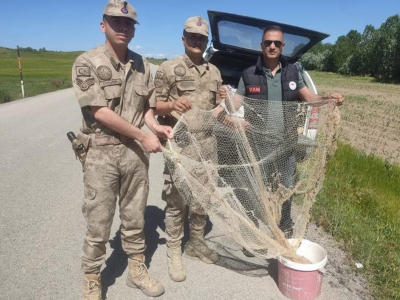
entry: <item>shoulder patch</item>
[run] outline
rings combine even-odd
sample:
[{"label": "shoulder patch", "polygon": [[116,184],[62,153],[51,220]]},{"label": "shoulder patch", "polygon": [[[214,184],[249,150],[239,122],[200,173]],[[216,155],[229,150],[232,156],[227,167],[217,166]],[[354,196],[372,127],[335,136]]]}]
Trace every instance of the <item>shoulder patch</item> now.
[{"label": "shoulder patch", "polygon": [[110,68],[104,65],[102,65],[97,68],[97,72],[99,79],[104,80],[110,80],[112,77],[112,72]]},{"label": "shoulder patch", "polygon": [[90,77],[91,74],[90,67],[86,66],[76,66],[76,73],[77,77]]},{"label": "shoulder patch", "polygon": [[182,64],[178,64],[180,65],[175,66],[174,70],[174,74],[177,76],[184,76],[186,73],[186,69]]},{"label": "shoulder patch", "polygon": [[94,78],[89,78],[85,80],[79,79],[81,78],[76,78],[76,83],[80,88],[83,92],[84,91],[88,90],[90,86],[94,85]]},{"label": "shoulder patch", "polygon": [[162,87],[164,85],[164,81],[162,79],[158,78],[156,78],[154,82],[155,86],[156,89],[157,87],[157,89]]},{"label": "shoulder patch", "polygon": [[163,79],[164,77],[164,72],[160,71],[157,71],[155,75],[155,78],[158,79]]}]

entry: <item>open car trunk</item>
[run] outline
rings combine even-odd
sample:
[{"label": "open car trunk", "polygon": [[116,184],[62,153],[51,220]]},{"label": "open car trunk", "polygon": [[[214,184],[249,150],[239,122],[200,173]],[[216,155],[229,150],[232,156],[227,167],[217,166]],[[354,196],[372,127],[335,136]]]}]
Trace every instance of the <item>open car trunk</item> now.
[{"label": "open car trunk", "polygon": [[220,71],[225,84],[230,84],[236,87],[240,78],[242,70],[256,63],[257,58],[261,53],[261,46],[262,32],[267,26],[276,25],[280,26],[284,32],[285,36],[285,45],[283,54],[289,62],[293,63],[297,62],[304,53],[317,43],[329,36],[327,34],[281,23],[228,13],[213,11],[208,11],[212,38],[211,45],[206,51],[204,56],[206,60],[217,66]]}]

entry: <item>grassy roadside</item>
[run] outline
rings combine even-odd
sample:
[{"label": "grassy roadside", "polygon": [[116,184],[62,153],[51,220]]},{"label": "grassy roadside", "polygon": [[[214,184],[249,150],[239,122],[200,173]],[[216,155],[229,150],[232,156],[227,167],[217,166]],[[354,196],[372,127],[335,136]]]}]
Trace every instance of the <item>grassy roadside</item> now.
[{"label": "grassy roadside", "polygon": [[313,219],[335,237],[355,262],[361,262],[365,267],[357,272],[363,272],[368,276],[370,284],[370,291],[376,299],[400,299],[400,212],[399,208],[400,188],[400,166],[391,165],[379,158],[361,153],[344,144],[339,144],[338,150],[328,164],[326,170],[326,175],[323,188],[318,195],[313,210]]},{"label": "grassy roadside", "polygon": [[[76,57],[81,52],[35,52],[21,51],[21,60],[24,84],[25,97],[29,97],[41,94],[66,88],[72,86],[71,79],[71,70],[73,62]],[[0,103],[8,102],[14,100],[22,98],[22,93],[20,81],[20,76],[18,66],[18,59],[16,50],[0,48],[0,64],[2,67],[0,71]]]},{"label": "grassy roadside", "polygon": [[[355,133],[350,141],[354,142],[354,138],[358,139],[358,150],[349,146],[348,139],[342,139],[336,152],[327,165],[324,183],[313,209],[313,220],[322,225],[326,231],[330,232],[346,251],[352,260],[363,264],[365,268],[357,269],[354,265],[354,271],[368,275],[370,293],[378,300],[400,299],[400,165],[383,158],[382,154],[390,150],[389,146],[397,145],[399,119],[398,114],[400,91],[400,85],[380,83],[370,77],[347,77],[336,74],[311,71],[311,75],[320,92],[341,90],[346,101],[342,110],[342,130],[351,131]],[[341,137],[352,137],[347,133],[342,132]],[[373,152],[376,156],[364,154]]]},{"label": "grassy roadside", "polygon": [[[25,97],[29,97],[71,87],[72,86],[71,77],[72,66],[75,59],[81,52],[74,52],[24,51],[21,50],[21,61],[24,85]],[[17,51],[13,49],[0,48],[0,104],[22,98],[22,92],[19,69]],[[149,61],[155,64],[159,64],[164,60],[149,59]]]}]

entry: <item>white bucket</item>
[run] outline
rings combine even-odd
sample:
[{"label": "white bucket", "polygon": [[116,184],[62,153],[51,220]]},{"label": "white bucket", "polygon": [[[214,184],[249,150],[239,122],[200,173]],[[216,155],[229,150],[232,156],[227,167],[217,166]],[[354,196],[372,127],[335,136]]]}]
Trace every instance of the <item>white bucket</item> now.
[{"label": "white bucket", "polygon": [[[299,247],[295,253],[307,259],[310,263],[306,264],[295,262],[281,256],[278,259],[278,283],[279,289],[283,295],[292,300],[314,300],[320,295],[321,291],[324,268],[327,262],[327,254],[324,248],[317,244],[304,239],[303,239]],[[289,240],[289,244],[294,241]]]}]

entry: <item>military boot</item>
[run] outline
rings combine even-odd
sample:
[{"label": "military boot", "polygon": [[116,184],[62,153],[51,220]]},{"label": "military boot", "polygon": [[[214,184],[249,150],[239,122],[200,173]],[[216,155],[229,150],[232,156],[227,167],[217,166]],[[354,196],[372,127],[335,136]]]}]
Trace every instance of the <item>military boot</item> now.
[{"label": "military boot", "polygon": [[167,260],[169,277],[174,281],[179,282],[184,281],[186,278],[186,272],[183,264],[182,257],[181,244],[180,242],[176,243],[168,243],[167,241]]},{"label": "military boot", "polygon": [[206,224],[207,216],[204,214],[192,212],[192,214],[189,210],[189,219],[190,237],[189,241],[185,246],[185,252],[187,256],[192,257],[199,258],[203,262],[208,264],[212,264],[216,263],[219,259],[218,254],[209,248],[206,243],[204,239],[204,235]]},{"label": "military boot", "polygon": [[83,285],[83,300],[102,300],[102,293],[101,280],[100,275],[96,274],[86,274],[84,278]]},{"label": "military boot", "polygon": [[196,235],[190,237],[189,241],[185,246],[185,254],[191,257],[199,258],[202,262],[209,264],[215,264],[219,259],[219,257],[217,253],[208,247],[203,237],[200,237]]},{"label": "military boot", "polygon": [[164,288],[162,284],[152,277],[150,275],[144,262],[144,255],[138,255],[128,259],[129,265],[129,269],[126,281],[127,285],[132,288],[137,288],[141,290],[144,294],[148,296],[155,297],[162,295],[164,292]]}]

